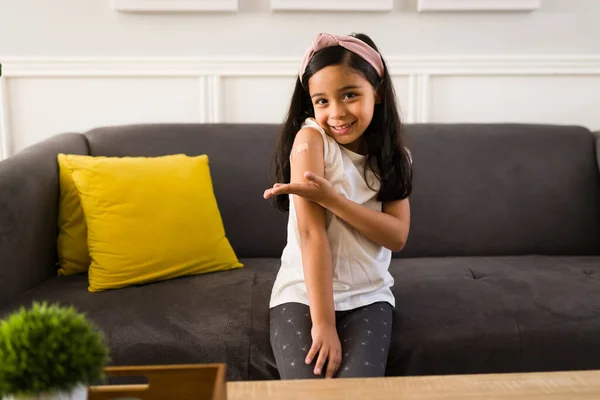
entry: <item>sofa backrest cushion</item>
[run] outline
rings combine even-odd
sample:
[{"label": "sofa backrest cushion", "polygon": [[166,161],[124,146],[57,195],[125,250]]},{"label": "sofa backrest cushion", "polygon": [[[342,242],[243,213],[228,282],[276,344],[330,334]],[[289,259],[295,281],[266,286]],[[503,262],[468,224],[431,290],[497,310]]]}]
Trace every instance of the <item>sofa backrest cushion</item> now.
[{"label": "sofa backrest cushion", "polygon": [[600,254],[600,177],[596,155],[596,136],[585,128],[572,126],[510,124],[419,124],[406,127],[408,138],[414,161],[414,186],[411,198],[411,229],[407,244],[402,252],[395,256],[452,256],[542,254],[559,255],[582,254]]},{"label": "sofa backrest cushion", "polygon": [[[414,162],[413,192],[411,196],[411,229],[406,247],[396,257],[544,254],[568,255],[575,254],[600,254],[600,176],[596,151],[596,137],[587,129],[574,126],[507,124],[410,124],[405,127],[408,146],[411,150]],[[270,183],[270,163],[280,127],[276,124],[145,124],[99,128],[86,133],[91,155],[114,156],[155,156],[169,154],[208,155],[215,193],[228,237],[238,257],[279,257],[286,241],[287,214],[278,212],[261,196]]]},{"label": "sofa backrest cushion", "polygon": [[182,153],[192,156],[208,154],[210,171],[215,194],[227,236],[238,257],[280,257],[286,238],[287,215],[276,210],[268,200],[263,199],[263,192],[271,185],[268,172],[272,153],[276,145],[278,126],[265,124],[159,124],[153,125],[144,124],[98,128],[86,133],[89,142],[91,156],[155,156]]}]

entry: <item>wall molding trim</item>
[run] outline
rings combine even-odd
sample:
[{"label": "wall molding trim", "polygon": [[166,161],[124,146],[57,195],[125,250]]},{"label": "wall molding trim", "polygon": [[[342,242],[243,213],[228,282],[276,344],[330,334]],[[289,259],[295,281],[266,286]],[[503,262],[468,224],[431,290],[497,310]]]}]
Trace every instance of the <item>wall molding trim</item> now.
[{"label": "wall molding trim", "polygon": [[[11,153],[10,132],[10,95],[7,82],[13,79],[40,78],[53,78],[178,77],[196,78],[201,101],[200,122],[215,123],[222,121],[222,79],[229,77],[293,77],[297,74],[300,62],[300,57],[61,57],[17,57],[0,55],[3,75],[0,79],[0,159],[6,158]],[[408,114],[404,116],[406,122],[419,122],[424,123],[429,121],[431,102],[431,80],[437,77],[470,76],[589,76],[600,75],[600,55],[459,55],[437,56],[387,56],[386,61],[392,77],[407,79],[409,96]]]},{"label": "wall molding trim", "polygon": [[11,152],[11,145],[9,142],[10,138],[9,131],[9,127],[8,114],[9,116],[8,102],[7,85],[6,78],[0,75],[0,160],[7,158]]},{"label": "wall molding trim", "polygon": [[370,0],[366,1],[358,0],[271,0],[271,9],[275,11],[356,11],[391,11],[394,6],[393,0]]},{"label": "wall molding trim", "polygon": [[532,11],[541,8],[541,0],[418,0],[417,5],[418,12],[429,11]]},{"label": "wall molding trim", "polygon": [[121,12],[209,12],[222,11],[237,12],[239,7],[238,0],[112,0],[112,6],[114,10]]},{"label": "wall molding trim", "polygon": [[[123,57],[0,57],[3,65],[3,75],[8,78],[33,76],[38,77],[82,76],[91,77],[136,76],[199,76],[208,75],[231,76],[294,76],[297,72],[301,61],[299,57]],[[504,74],[511,75],[524,74],[531,75],[562,74],[575,75],[600,73],[600,55],[541,55],[537,56],[515,55],[483,55],[479,56],[465,55],[453,55],[449,56],[387,56],[386,61],[392,75],[407,75],[425,73],[436,75],[455,75]]]}]

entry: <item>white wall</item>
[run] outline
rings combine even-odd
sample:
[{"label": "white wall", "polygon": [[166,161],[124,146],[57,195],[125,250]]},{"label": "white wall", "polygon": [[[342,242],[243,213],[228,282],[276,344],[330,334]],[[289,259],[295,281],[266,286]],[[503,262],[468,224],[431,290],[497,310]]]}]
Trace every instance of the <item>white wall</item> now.
[{"label": "white wall", "polygon": [[542,0],[542,8],[530,13],[453,13],[420,14],[416,12],[415,0],[397,0],[395,11],[379,13],[348,13],[332,12],[324,13],[270,12],[269,0],[240,0],[240,12],[233,14],[202,14],[146,15],[117,13],[110,8],[110,0],[0,0],[0,54],[26,56],[181,56],[246,55],[297,56],[303,52],[316,32],[323,31],[346,33],[353,31],[364,31],[372,36],[386,55],[417,54],[433,55],[444,54],[600,54],[600,0]]},{"label": "white wall", "polygon": [[238,13],[130,14],[113,11],[109,0],[0,0],[0,58],[5,76],[0,80],[0,158],[61,131],[86,130],[100,125],[141,122],[280,122],[301,56],[316,32],[325,31],[337,33],[366,32],[376,41],[390,65],[406,122],[446,121],[451,122],[535,122],[579,124],[600,130],[600,31],[600,0],[542,0],[542,8],[533,12],[444,13],[418,14],[413,0],[397,0],[394,11],[367,13],[345,12],[271,12],[268,0],[241,0]]}]

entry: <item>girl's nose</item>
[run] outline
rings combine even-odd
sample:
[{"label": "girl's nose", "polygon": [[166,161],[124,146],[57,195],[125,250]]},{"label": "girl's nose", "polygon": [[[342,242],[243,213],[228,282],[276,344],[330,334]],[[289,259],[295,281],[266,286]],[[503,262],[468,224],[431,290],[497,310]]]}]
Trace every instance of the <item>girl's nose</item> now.
[{"label": "girl's nose", "polygon": [[345,107],[341,104],[337,103],[333,103],[332,106],[333,106],[331,110],[332,112],[332,118],[335,119],[340,119],[344,118],[346,114]]}]

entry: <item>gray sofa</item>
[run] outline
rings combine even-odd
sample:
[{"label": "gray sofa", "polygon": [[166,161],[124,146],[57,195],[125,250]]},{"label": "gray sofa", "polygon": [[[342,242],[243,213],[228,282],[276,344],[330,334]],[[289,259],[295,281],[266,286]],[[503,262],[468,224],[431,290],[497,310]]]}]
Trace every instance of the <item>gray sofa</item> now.
[{"label": "gray sofa", "polygon": [[[108,340],[113,365],[226,362],[229,380],[278,379],[278,375],[269,343],[268,300],[286,238],[287,215],[277,212],[261,195],[270,184],[269,165],[279,126],[266,124],[162,124],[106,127],[83,133],[62,133],[0,162],[0,317],[37,299],[75,305],[101,327]],[[511,124],[426,124],[405,126],[415,165],[411,231],[405,250],[395,255],[391,266],[397,303],[387,375],[404,375],[589,369],[600,368],[600,199],[599,147],[597,135],[582,127]],[[96,293],[87,292],[87,276],[56,277],[57,208],[59,191],[56,156],[58,152],[104,156],[156,156],[176,153],[209,154],[214,188],[228,237],[245,268]]]}]

